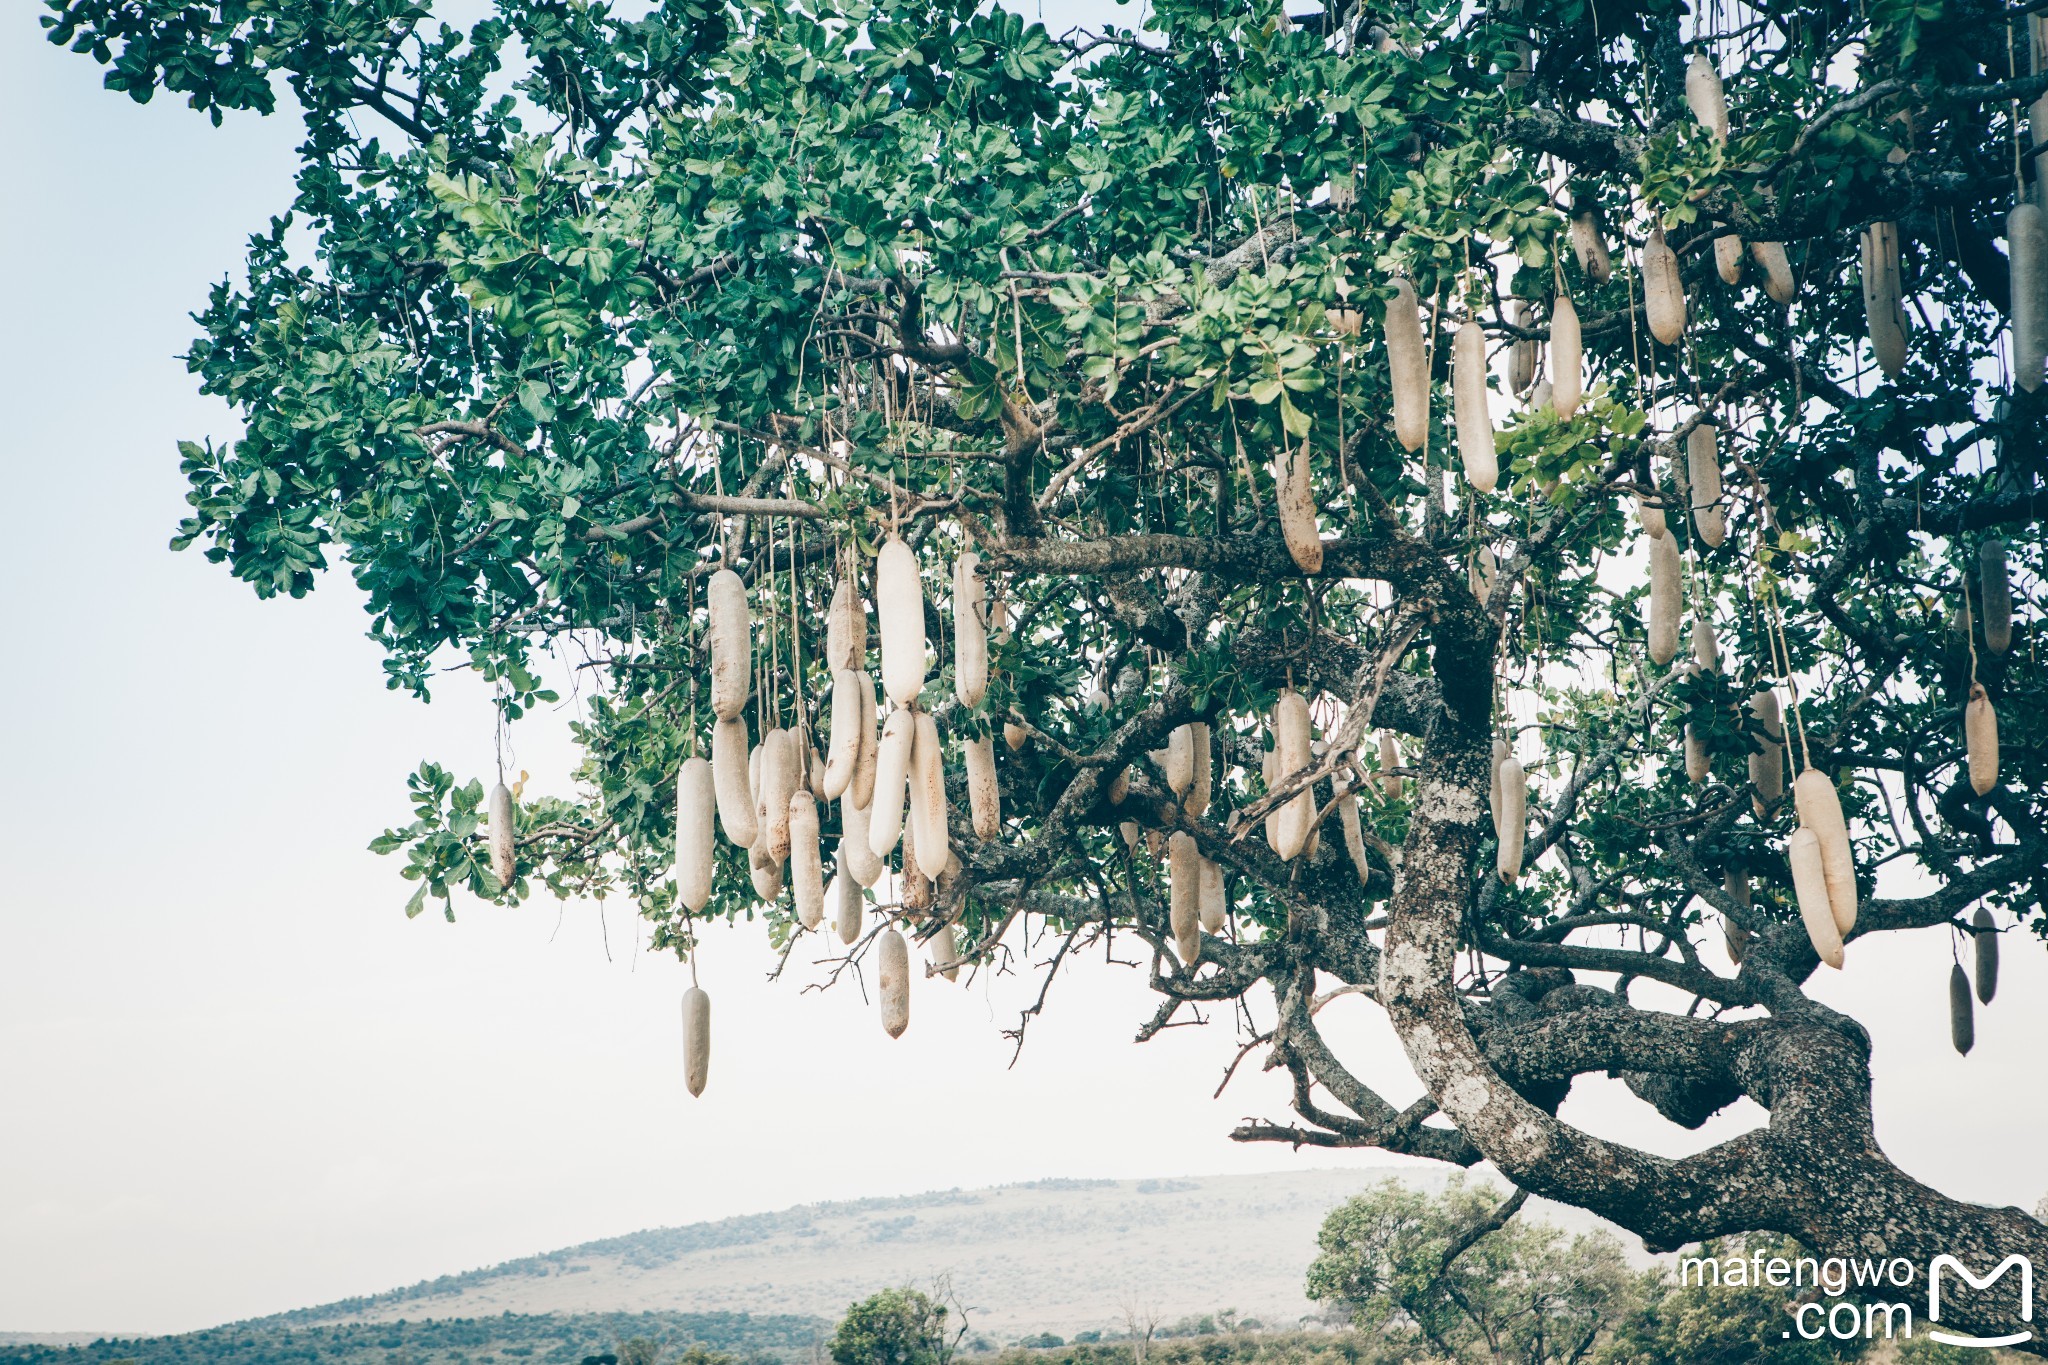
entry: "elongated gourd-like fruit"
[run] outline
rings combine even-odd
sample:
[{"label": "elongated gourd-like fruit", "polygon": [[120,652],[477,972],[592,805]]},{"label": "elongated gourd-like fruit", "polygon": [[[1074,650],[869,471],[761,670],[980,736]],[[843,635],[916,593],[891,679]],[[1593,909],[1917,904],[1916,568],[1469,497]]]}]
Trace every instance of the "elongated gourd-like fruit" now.
[{"label": "elongated gourd-like fruit", "polygon": [[1717,272],[1723,282],[1732,286],[1740,283],[1743,267],[1743,244],[1741,238],[1732,232],[1723,232],[1712,239]]},{"label": "elongated gourd-like fruit", "polygon": [[1999,742],[1996,712],[1985,688],[1980,682],[1972,685],[1969,700],[1965,709],[1965,731],[1969,780],[1973,790],[1980,796],[1987,794],[1998,784]]},{"label": "elongated gourd-like fruit", "polygon": [[2037,391],[2043,382],[2044,362],[2048,355],[2048,276],[2048,222],[2039,206],[2032,203],[2021,203],[2008,214],[2006,229],[2010,270],[2009,327],[2015,383],[2028,392]]},{"label": "elongated gourd-like fruit", "polygon": [[[1536,375],[1537,345],[1534,340],[1516,336],[1511,342],[1509,350],[1509,378],[1511,393],[1520,394],[1533,387]],[[1533,324],[1529,304],[1523,299],[1514,299],[1510,309],[1510,323],[1516,327],[1528,330]]]},{"label": "elongated gourd-like fruit", "polygon": [[931,970],[949,982],[957,981],[960,968],[957,931],[950,921],[941,926],[931,940],[930,956]]},{"label": "elongated gourd-like fruit", "polygon": [[1002,728],[1005,745],[1013,752],[1021,752],[1030,738],[1030,731],[1021,725],[1006,721]]},{"label": "elongated gourd-like fruit", "polygon": [[1648,628],[1648,656],[1660,667],[1669,664],[1676,654],[1678,646],[1678,622],[1682,600],[1680,555],[1675,538],[1668,536],[1650,539],[1651,574]]},{"label": "elongated gourd-like fruit", "polygon": [[1119,805],[1128,797],[1130,786],[1130,775],[1128,767],[1118,771],[1110,780],[1107,790],[1107,798],[1112,805]]},{"label": "elongated gourd-like fruit", "polygon": [[1695,617],[1691,633],[1691,644],[1694,661],[1700,669],[1709,672],[1718,672],[1720,668],[1720,653],[1716,631],[1709,617],[1700,615]]},{"label": "elongated gourd-like fruit", "polygon": [[868,638],[866,608],[853,578],[849,574],[838,579],[828,612],[826,662],[828,669],[835,673],[842,670],[865,672]]},{"label": "elongated gourd-like fruit", "polygon": [[1208,858],[1198,854],[1198,917],[1202,931],[1214,934],[1223,931],[1228,909],[1222,866]]},{"label": "elongated gourd-like fruit", "polygon": [[1194,742],[1191,724],[1182,724],[1169,733],[1162,767],[1168,786],[1178,798],[1185,798],[1193,784],[1193,754]]},{"label": "elongated gourd-like fruit", "polygon": [[1640,492],[1635,495],[1635,504],[1639,523],[1648,537],[1654,540],[1668,537],[1669,532],[1667,516],[1661,500],[1661,494],[1653,488],[1648,494]]},{"label": "elongated gourd-like fruit", "polygon": [[700,911],[709,901],[716,868],[715,839],[716,790],[712,764],[701,755],[691,757],[679,768],[677,782],[677,826],[675,867],[679,900],[689,911]]},{"label": "elongated gourd-like fruit", "polygon": [[871,888],[880,881],[887,869],[871,847],[870,808],[852,805],[850,794],[840,797],[841,831],[839,859],[846,871],[859,886]]},{"label": "elongated gourd-like fruit", "polygon": [[915,703],[924,685],[926,673],[923,594],[915,552],[899,536],[891,535],[879,550],[876,567],[876,603],[880,637],[882,682],[887,699],[900,708]]},{"label": "elongated gourd-like fruit", "polygon": [[1170,922],[1177,953],[1185,969],[1191,969],[1199,959],[1201,948],[1199,915],[1200,909],[1200,854],[1193,838],[1188,833],[1176,831],[1169,837],[1168,846],[1169,902]]},{"label": "elongated gourd-like fruit", "polygon": [[908,782],[917,725],[915,712],[899,708],[891,713],[882,733],[877,755],[874,800],[869,804],[870,848],[876,857],[885,860],[894,849],[903,831]]},{"label": "elongated gourd-like fruit", "polygon": [[1764,819],[1783,797],[1784,750],[1781,706],[1774,690],[1767,688],[1754,692],[1747,704],[1747,709],[1765,735],[1761,752],[1751,754],[1748,761],[1750,781],[1756,792],[1754,802],[1758,818]]},{"label": "elongated gourd-like fruit", "polygon": [[841,669],[834,673],[830,739],[823,771],[823,799],[836,799],[851,785],[862,748],[862,723],[866,712],[860,693],[865,684],[860,674],[852,670]]},{"label": "elongated gourd-like fruit", "polygon": [[1497,576],[1497,560],[1491,548],[1482,544],[1474,550],[1468,570],[1468,585],[1475,599],[1483,605],[1490,601]]},{"label": "elongated gourd-like fruit", "polygon": [[1867,331],[1877,363],[1888,377],[1895,376],[1903,366],[1906,354],[1905,319],[1901,305],[1902,289],[1899,262],[1899,236],[1896,222],[1873,222],[1862,234],[1862,272]]},{"label": "elongated gourd-like fruit", "polygon": [[1581,369],[1583,358],[1582,330],[1576,308],[1569,296],[1559,292],[1552,305],[1550,345],[1550,404],[1559,418],[1570,419],[1576,412],[1583,398]]},{"label": "elongated gourd-like fruit", "polygon": [[[1731,961],[1739,966],[1744,959],[1753,936],[1750,930],[1723,916],[1722,925],[1724,939]],[[1749,874],[1745,871],[1731,867],[1724,874],[1724,889],[1731,900],[1744,907],[1749,907],[1752,903]]]},{"label": "elongated gourd-like fruit", "polygon": [[1709,131],[1717,142],[1726,142],[1729,129],[1728,111],[1722,82],[1711,60],[1703,54],[1696,53],[1690,58],[1685,79],[1685,96],[1688,107],[1701,125]]},{"label": "elongated gourd-like fruit", "polygon": [[1970,984],[1960,962],[1953,964],[1949,980],[1949,997],[1952,1046],[1959,1054],[1967,1055],[1974,1047],[1974,1007]]},{"label": "elongated gourd-like fruit", "polygon": [[[1265,840],[1276,856],[1280,856],[1285,807],[1276,807],[1268,813],[1263,822]],[[1277,742],[1275,747],[1264,749],[1261,756],[1261,776],[1265,789],[1269,792],[1275,788],[1279,771],[1277,747]]]},{"label": "elongated gourd-like fruit", "polygon": [[1492,814],[1496,839],[1503,837],[1504,829],[1500,817],[1503,802],[1500,771],[1502,763],[1509,757],[1510,747],[1504,739],[1496,737],[1491,745],[1489,808]]},{"label": "elongated gourd-like fruit", "polygon": [[1709,547],[1719,547],[1725,538],[1725,518],[1722,506],[1722,475],[1718,452],[1718,427],[1702,422],[1689,433],[1687,444],[1687,468],[1694,525],[1703,543]]},{"label": "elongated gourd-like fruit", "polygon": [[2009,651],[2012,640],[2012,617],[2011,594],[2005,547],[2001,538],[1992,537],[1981,543],[1978,552],[1980,575],[1980,601],[1982,605],[1984,638],[1988,648],[1999,655]]},{"label": "elongated gourd-like fruit", "polygon": [[910,808],[921,865],[935,873],[946,864],[950,851],[949,819],[943,767],[943,750],[935,719],[929,712],[918,711],[908,782]]},{"label": "elongated gourd-like fruit", "polygon": [[992,735],[964,741],[963,750],[972,825],[976,837],[984,840],[995,839],[1000,832],[1000,797]]},{"label": "elongated gourd-like fruit", "polygon": [[1403,277],[1394,281],[1394,297],[1388,302],[1385,315],[1385,341],[1388,356],[1396,437],[1406,451],[1420,450],[1427,440],[1429,424],[1429,373],[1418,302],[1411,283]]},{"label": "elongated gourd-like fruit", "polygon": [[695,985],[684,992],[681,1003],[684,1053],[684,1076],[686,1087],[692,1097],[701,1097],[707,1081],[710,1050],[710,1003],[708,993]]},{"label": "elongated gourd-like fruit", "polygon": [[1657,341],[1668,346],[1677,344],[1683,334],[1686,321],[1686,301],[1677,258],[1667,242],[1661,227],[1654,227],[1643,251],[1642,264],[1645,314],[1649,329]]},{"label": "elongated gourd-like fruit", "polygon": [[859,696],[861,709],[859,737],[860,747],[848,792],[857,806],[870,806],[873,798],[879,749],[877,726],[878,703],[875,680],[863,672],[860,676]]},{"label": "elongated gourd-like fruit", "polygon": [[824,755],[812,744],[805,752],[805,787],[817,801],[824,802],[830,799],[825,790],[824,776],[826,769],[826,761]]},{"label": "elongated gourd-like fruit", "polygon": [[1497,860],[1497,870],[1503,883],[1511,883],[1520,875],[1526,832],[1526,778],[1523,767],[1516,758],[1509,756],[1500,764],[1499,777],[1501,804],[1495,815],[1496,824],[1500,831]]},{"label": "elongated gourd-like fruit", "polygon": [[1305,438],[1298,446],[1284,446],[1276,455],[1278,514],[1284,539],[1292,558],[1303,573],[1313,575],[1321,572],[1324,551],[1317,524],[1309,445]]},{"label": "elongated gourd-like fruit", "polygon": [[904,908],[914,914],[921,914],[931,908],[933,897],[933,882],[916,858],[914,821],[904,828],[902,839],[901,854],[900,900]]},{"label": "elongated gourd-like fruit", "polygon": [[1751,259],[1764,274],[1764,287],[1767,295],[1780,304],[1789,305],[1796,297],[1796,286],[1783,244],[1778,242],[1752,242],[1748,244]]},{"label": "elongated gourd-like fruit", "polygon": [[718,820],[728,839],[737,846],[750,849],[757,840],[759,827],[751,777],[747,727],[745,720],[719,719],[713,727],[711,751]]},{"label": "elongated gourd-like fruit", "polygon": [[[1281,783],[1312,764],[1312,723],[1307,698],[1290,687],[1280,693],[1274,705],[1276,779]],[[1283,860],[1291,860],[1301,853],[1307,843],[1316,810],[1314,793],[1311,787],[1294,796],[1281,807],[1280,846],[1276,851]]]},{"label": "elongated gourd-like fruit", "polygon": [[[2033,101],[2029,107],[2027,136],[2031,145],[2037,148],[2048,142],[2048,93]],[[2048,199],[2048,152],[2037,152],[2034,157],[2036,171],[2033,189],[2036,199]],[[2038,51],[2041,40],[2039,29],[2042,23],[2040,15],[2033,15],[2030,22],[2038,28],[2033,43]],[[2041,63],[2037,60],[2033,74],[2044,75]]]},{"label": "elongated gourd-like fruit", "polygon": [[1347,790],[1338,800],[1338,815],[1345,848],[1362,887],[1368,883],[1370,875],[1363,838],[1361,817],[1356,791]]},{"label": "elongated gourd-like fruit", "polygon": [[744,581],[731,569],[721,569],[712,576],[707,587],[708,633],[711,661],[711,704],[716,716],[723,721],[738,718],[748,698],[752,678],[751,613]]},{"label": "elongated gourd-like fruit", "polygon": [[843,862],[833,884],[837,891],[834,928],[841,943],[849,946],[858,940],[863,927],[865,903],[861,887]]},{"label": "elongated gourd-like fruit", "polygon": [[825,905],[825,892],[819,831],[819,821],[815,799],[808,790],[798,790],[789,799],[786,819],[790,844],[790,878],[796,912],[804,927],[814,929],[822,921]]},{"label": "elongated gourd-like fruit", "polygon": [[1142,828],[1136,821],[1126,820],[1120,822],[1118,827],[1120,836],[1125,844],[1127,850],[1134,853],[1142,835]]},{"label": "elongated gourd-like fruit", "polygon": [[1171,788],[1171,776],[1169,764],[1173,737],[1170,733],[1167,746],[1147,752],[1147,757],[1155,768]]},{"label": "elongated gourd-like fruit", "polygon": [[1750,931],[1724,917],[1720,920],[1725,948],[1731,962],[1738,966],[1744,961],[1752,936]]},{"label": "elongated gourd-like fruit", "polygon": [[1189,786],[1182,799],[1183,810],[1190,818],[1199,818],[1206,813],[1212,794],[1212,764],[1211,731],[1207,722],[1197,721],[1188,724],[1190,776]]},{"label": "elongated gourd-like fruit", "polygon": [[1571,220],[1571,242],[1580,269],[1594,284],[1605,284],[1612,276],[1611,256],[1600,227],[1597,213],[1588,208],[1574,213]]},{"label": "elongated gourd-like fruit", "polygon": [[881,1020],[884,1029],[891,1038],[901,1037],[909,1024],[909,1000],[910,978],[907,941],[892,927],[881,934],[878,945],[878,990]]},{"label": "elongated gourd-like fruit", "polygon": [[966,550],[955,559],[952,578],[952,603],[955,639],[955,694],[961,705],[970,708],[980,707],[988,682],[988,635],[985,610],[985,588],[979,572],[978,554]]},{"label": "elongated gourd-like fruit", "polygon": [[1837,969],[1843,967],[1844,957],[1842,939],[1834,918],[1828,894],[1819,841],[1813,831],[1802,826],[1788,840],[1787,852],[1801,918],[1815,952],[1822,962]]},{"label": "elongated gourd-like fruit", "polygon": [[932,937],[932,970],[925,975],[936,974],[950,980],[961,980],[961,938],[949,918]]},{"label": "elongated gourd-like fruit", "polygon": [[1379,735],[1379,780],[1383,794],[1389,800],[1398,799],[1402,794],[1402,779],[1395,770],[1402,766],[1399,749],[1391,731],[1382,730]]},{"label": "elongated gourd-like fruit", "polygon": [[1999,939],[1994,919],[1988,909],[1980,907],[1972,916],[1974,957],[1976,972],[1976,992],[1978,1000],[1986,1005],[1992,1002],[1997,991],[1999,968]]},{"label": "elongated gourd-like fruit", "polygon": [[773,902],[782,894],[784,883],[781,864],[768,862],[762,848],[749,848],[750,877],[757,896],[762,902]]},{"label": "elongated gourd-like fruit", "polygon": [[790,850],[789,803],[797,788],[798,763],[796,742],[790,731],[777,727],[762,738],[756,818],[760,821],[761,847],[768,861],[778,867],[788,859]]},{"label": "elongated gourd-like fruit", "polygon": [[508,787],[501,780],[491,790],[488,805],[488,852],[493,875],[501,887],[509,889],[516,877],[515,811],[513,798]]},{"label": "elongated gourd-like fruit", "polygon": [[765,828],[760,819],[759,795],[762,789],[761,772],[761,746],[757,743],[748,752],[748,789],[754,794],[756,829]]},{"label": "elongated gourd-like fruit", "polygon": [[1829,899],[1839,933],[1846,939],[1856,923],[1858,896],[1850,837],[1836,786],[1825,773],[1809,765],[1794,782],[1795,806],[1801,826],[1811,830],[1818,838]]},{"label": "elongated gourd-like fruit", "polygon": [[1684,728],[1684,762],[1688,779],[1695,784],[1703,783],[1710,770],[1710,766],[1704,745],[1697,735],[1693,726],[1689,722]]},{"label": "elongated gourd-like fruit", "polygon": [[1461,465],[1467,481],[1480,493],[1492,492],[1498,479],[1495,439],[1487,396],[1487,366],[1483,331],[1476,320],[1468,320],[1459,328],[1454,342],[1453,365],[1454,415]]}]

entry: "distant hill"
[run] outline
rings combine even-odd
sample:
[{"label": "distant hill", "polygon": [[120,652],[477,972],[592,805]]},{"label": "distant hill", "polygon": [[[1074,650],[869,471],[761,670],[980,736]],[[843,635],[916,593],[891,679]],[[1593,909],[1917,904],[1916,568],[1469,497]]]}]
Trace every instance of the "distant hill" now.
[{"label": "distant hill", "polygon": [[[976,1330],[1000,1341],[1028,1332],[1122,1328],[1126,1306],[1168,1321],[1232,1307],[1271,1326],[1292,1325],[1315,1310],[1301,1291],[1320,1223],[1330,1208],[1389,1175],[1433,1189],[1447,1178],[1436,1171],[1300,1169],[1265,1174],[1122,1181],[1050,1180],[1010,1186],[812,1205],[613,1238],[263,1320],[278,1325],[550,1313],[669,1312],[791,1315],[836,1321],[848,1304],[885,1286],[949,1277]],[[1593,1227],[1591,1216],[1552,1205],[1537,1213],[1571,1229]]]},{"label": "distant hill", "polygon": [[[1333,1206],[1389,1176],[1421,1188],[1440,1188],[1448,1176],[1439,1171],[1296,1169],[1264,1174],[1120,1181],[1062,1180],[805,1206],[606,1239],[392,1290],[176,1337],[82,1343],[0,1344],[0,1365],[272,1365],[317,1360],[323,1365],[438,1365],[485,1361],[572,1365],[633,1335],[808,1365],[849,1304],[887,1286],[949,1280],[975,1334],[999,1345],[1036,1333],[1122,1332],[1129,1313],[1160,1326],[1230,1309],[1269,1328],[1293,1327],[1316,1310],[1301,1292],[1322,1219]],[[1577,1232],[1600,1225],[1590,1214],[1536,1201],[1526,1213]],[[1644,1261],[1639,1242],[1622,1235],[1633,1258]]]}]

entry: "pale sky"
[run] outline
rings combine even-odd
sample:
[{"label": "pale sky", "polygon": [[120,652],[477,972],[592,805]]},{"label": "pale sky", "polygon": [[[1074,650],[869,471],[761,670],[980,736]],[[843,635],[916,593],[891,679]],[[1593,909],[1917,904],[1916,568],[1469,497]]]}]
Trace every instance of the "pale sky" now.
[{"label": "pale sky", "polygon": [[[1208,1098],[1235,1047],[1227,1025],[1129,1044],[1154,1005],[1137,972],[1087,963],[1062,980],[1014,1070],[1002,1034],[1035,981],[969,989],[917,983],[909,1033],[892,1043],[854,990],[823,996],[763,981],[774,960],[757,925],[711,935],[703,957],[717,1037],[707,1095],[692,1102],[680,1084],[677,963],[636,950],[634,920],[590,905],[458,906],[458,924],[400,914],[410,886],[365,843],[405,817],[404,774],[428,756],[475,776],[490,760],[491,718],[477,691],[451,679],[430,708],[385,691],[355,590],[333,578],[306,601],[261,603],[219,568],[164,548],[183,507],[174,441],[235,434],[230,412],[198,395],[180,360],[209,283],[239,268],[245,239],[289,202],[296,122],[234,115],[219,130],[169,96],[142,107],[99,88],[100,68],[43,43],[31,4],[0,20],[0,121],[10,211],[0,215],[0,397],[10,526],[0,538],[0,579],[13,589],[0,717],[0,1330],[168,1331],[305,1306],[603,1236],[811,1201],[1062,1176],[1141,1176],[1274,1169],[1295,1161],[1384,1167],[1385,1155],[1238,1147],[1226,1134],[1242,1115],[1284,1116],[1286,1087],[1248,1065],[1220,1101]],[[1910,1172],[1956,1196],[2031,1207],[2048,1186],[2039,1155],[2048,1120],[2037,1040],[2048,1035],[2048,969],[2037,946],[2010,935],[2000,1000],[1980,1014],[1975,1055],[1958,1060],[1947,1046],[1943,934],[1859,944],[1819,994],[1863,1019],[1878,1040],[1880,1138]],[[1758,1121],[1747,1105],[1698,1135],[1669,1128],[1607,1082],[1585,1083],[1565,1113],[1607,1135],[1687,1151]],[[1337,1034],[1355,1068],[1401,1102],[1418,1092],[1389,1030],[1369,1005],[1347,1001]],[[564,790],[566,712],[517,727],[519,757],[540,790]]]}]

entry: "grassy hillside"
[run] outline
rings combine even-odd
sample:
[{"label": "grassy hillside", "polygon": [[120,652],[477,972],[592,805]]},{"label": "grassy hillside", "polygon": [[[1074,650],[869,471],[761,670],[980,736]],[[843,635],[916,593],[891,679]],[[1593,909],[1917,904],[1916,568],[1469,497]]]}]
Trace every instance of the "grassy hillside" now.
[{"label": "grassy hillside", "polygon": [[[1291,1326],[1312,1310],[1302,1290],[1318,1227],[1326,1211],[1390,1171],[1296,1169],[1272,1174],[1120,1181],[1054,1180],[983,1189],[821,1204],[607,1239],[267,1319],[277,1325],[549,1313],[656,1312],[787,1314],[836,1320],[848,1304],[886,1286],[949,1278],[977,1331],[1004,1342],[1027,1332],[1075,1333],[1119,1327],[1132,1305],[1165,1321],[1232,1308],[1274,1326]],[[1401,1173],[1425,1186],[1441,1184],[1438,1173]]]}]

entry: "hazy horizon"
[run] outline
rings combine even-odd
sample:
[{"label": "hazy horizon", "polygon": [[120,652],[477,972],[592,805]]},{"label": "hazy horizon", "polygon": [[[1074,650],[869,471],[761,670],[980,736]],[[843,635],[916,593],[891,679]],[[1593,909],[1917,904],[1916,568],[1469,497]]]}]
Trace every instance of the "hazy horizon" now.
[{"label": "hazy horizon", "polygon": [[[1285,1115],[1289,1088],[1249,1059],[1220,1099],[1209,1098],[1236,1047],[1228,1019],[1125,1046],[1155,1007],[1140,973],[1091,958],[1062,978],[1014,1068],[1002,1032],[1039,987],[1034,977],[915,987],[910,1032],[892,1044],[857,989],[799,993],[821,975],[802,960],[782,985],[758,923],[709,934],[702,965],[717,1034],[708,1093],[693,1103],[680,1086],[677,962],[646,954],[627,910],[541,902],[508,912],[458,899],[456,924],[400,913],[411,886],[365,844],[407,816],[404,775],[428,757],[469,778],[487,770],[493,721],[465,675],[445,675],[428,707],[387,691],[354,587],[331,574],[306,601],[263,602],[203,557],[164,548],[183,509],[175,441],[236,434],[177,359],[196,329],[188,316],[289,197],[297,121],[235,114],[219,129],[168,95],[144,107],[100,88],[101,67],[45,43],[30,6],[0,26],[0,105],[18,136],[5,154],[22,196],[0,227],[6,275],[7,486],[18,511],[0,557],[16,599],[1,741],[0,1087],[14,1119],[0,1133],[0,1330],[153,1333],[189,1329],[363,1294],[609,1235],[815,1202],[1039,1179],[1214,1175],[1313,1165],[1385,1169],[1399,1160],[1379,1151],[1288,1153],[1228,1141],[1239,1117]],[[1876,1045],[1878,1135],[1901,1168],[1954,1196],[2031,1208],[2048,1187],[2038,1154],[2048,1112],[2036,1039],[2048,1035],[2048,960],[2034,940],[2008,935],[2003,987],[1966,1061],[1948,1047],[1944,930],[1860,942],[1814,994],[1865,1023]],[[1670,1152],[1696,1150],[1760,1120],[1747,1101],[1692,1134],[1660,1121],[1614,1082],[1589,1077],[1564,1112],[1600,1134]],[[1421,1093],[1385,1020],[1363,1001],[1338,1001],[1324,1018],[1350,1064],[1398,1104]],[[540,791],[566,790],[573,700],[514,729],[518,759]]]}]

